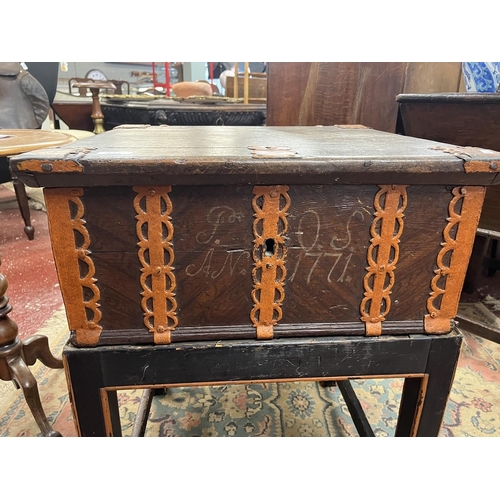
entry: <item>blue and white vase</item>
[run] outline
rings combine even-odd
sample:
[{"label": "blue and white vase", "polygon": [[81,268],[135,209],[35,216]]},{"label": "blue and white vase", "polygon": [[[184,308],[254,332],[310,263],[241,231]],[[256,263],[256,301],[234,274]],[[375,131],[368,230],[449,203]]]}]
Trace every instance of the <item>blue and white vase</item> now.
[{"label": "blue and white vase", "polygon": [[463,62],[462,67],[465,85],[467,92],[496,92],[500,84],[500,62]]}]

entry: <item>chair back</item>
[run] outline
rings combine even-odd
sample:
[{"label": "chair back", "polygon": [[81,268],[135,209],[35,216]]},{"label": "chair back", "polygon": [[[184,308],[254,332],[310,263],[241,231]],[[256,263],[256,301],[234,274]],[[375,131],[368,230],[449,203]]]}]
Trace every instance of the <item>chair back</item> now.
[{"label": "chair back", "polygon": [[50,106],[49,99],[45,90],[38,80],[35,78],[18,63],[6,62],[0,62],[0,129],[33,129],[40,128],[47,117]]}]

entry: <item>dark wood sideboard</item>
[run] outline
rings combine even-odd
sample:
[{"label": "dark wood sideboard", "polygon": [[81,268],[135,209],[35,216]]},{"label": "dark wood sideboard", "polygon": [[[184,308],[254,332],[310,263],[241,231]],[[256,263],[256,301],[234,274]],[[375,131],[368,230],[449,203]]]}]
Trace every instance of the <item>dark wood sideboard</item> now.
[{"label": "dark wood sideboard", "polygon": [[[109,130],[124,124],[173,125],[196,126],[215,125],[244,126],[258,126],[266,124],[266,104],[248,104],[228,102],[215,102],[206,104],[193,102],[177,102],[173,100],[161,99],[154,99],[148,100],[143,98],[131,99],[107,98],[103,95],[100,99],[102,113],[104,117],[104,129]],[[52,106],[58,117],[72,129],[94,131],[94,124],[91,117],[92,111],[92,103],[87,97],[74,97],[55,100]]]},{"label": "dark wood sideboard", "polygon": [[105,123],[108,130],[123,124],[175,125],[192,126],[222,125],[235,126],[256,126],[265,124],[266,114],[266,104],[220,103],[210,103],[206,104],[193,102],[181,102],[160,100],[142,101],[110,99],[102,98],[101,103],[102,110],[105,117]]}]

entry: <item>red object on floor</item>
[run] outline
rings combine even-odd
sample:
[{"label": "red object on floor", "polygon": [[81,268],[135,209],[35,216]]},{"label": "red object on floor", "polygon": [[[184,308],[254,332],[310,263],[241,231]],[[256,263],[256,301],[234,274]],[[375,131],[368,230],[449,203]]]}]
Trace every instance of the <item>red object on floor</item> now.
[{"label": "red object on floor", "polygon": [[0,252],[2,259],[0,267],[0,272],[7,278],[9,286],[7,292],[13,310],[8,316],[17,323],[19,330],[19,337],[23,339],[36,333],[43,325],[63,303],[56,272],[49,236],[46,213],[38,210],[31,210],[31,218],[35,231],[35,240],[29,241],[23,230],[24,224],[13,193],[0,185]]}]

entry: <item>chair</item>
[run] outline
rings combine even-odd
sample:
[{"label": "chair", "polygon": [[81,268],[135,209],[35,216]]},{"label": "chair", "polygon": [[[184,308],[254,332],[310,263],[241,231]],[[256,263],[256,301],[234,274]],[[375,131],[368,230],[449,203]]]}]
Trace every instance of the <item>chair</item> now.
[{"label": "chair", "polygon": [[[117,88],[114,90],[110,90],[109,93],[111,94],[115,94],[126,95],[130,94],[130,86],[129,82],[124,80],[119,80],[111,79],[107,81],[111,83]],[[124,88],[126,88],[125,92]]]}]

